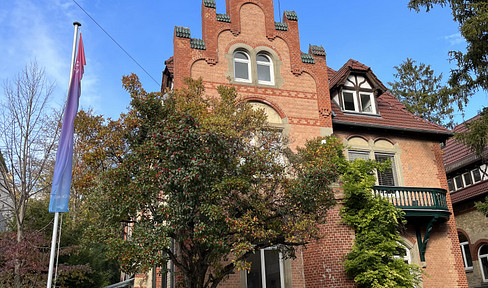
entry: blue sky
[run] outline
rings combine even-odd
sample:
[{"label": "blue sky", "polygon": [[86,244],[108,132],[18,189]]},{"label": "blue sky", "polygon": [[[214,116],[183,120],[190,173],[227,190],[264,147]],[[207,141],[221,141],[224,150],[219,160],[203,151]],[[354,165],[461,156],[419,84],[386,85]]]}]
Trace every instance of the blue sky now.
[{"label": "blue sky", "polygon": [[[173,26],[190,27],[193,38],[201,38],[201,0],[160,1],[150,0],[76,0],[89,14],[141,64],[158,83],[145,74],[72,0],[10,0],[0,2],[0,81],[11,79],[30,61],[36,60],[40,66],[45,67],[48,78],[57,82],[51,105],[63,105],[67,91],[73,34],[73,21],[82,22],[82,32],[87,60],[80,103],[83,108],[92,108],[96,113],[115,118],[129,106],[130,96],[121,88],[121,77],[132,72],[138,74],[146,90],[158,91],[165,60],[173,54]],[[309,44],[323,45],[327,53],[328,65],[337,71],[350,57],[371,67],[376,75],[386,84],[393,80],[394,67],[408,57],[431,65],[437,73],[443,73],[446,80],[452,67],[448,60],[448,50],[463,50],[465,45],[448,9],[437,7],[429,13],[416,13],[407,8],[408,0],[356,0],[346,1],[324,0],[279,0],[274,0],[275,20],[278,21],[284,10],[295,10],[298,15],[302,51],[307,52]],[[466,119],[473,117],[488,101],[488,94],[483,91],[475,95],[466,109]],[[217,13],[225,13],[225,0],[217,0]],[[455,120],[463,121],[459,114]]]}]

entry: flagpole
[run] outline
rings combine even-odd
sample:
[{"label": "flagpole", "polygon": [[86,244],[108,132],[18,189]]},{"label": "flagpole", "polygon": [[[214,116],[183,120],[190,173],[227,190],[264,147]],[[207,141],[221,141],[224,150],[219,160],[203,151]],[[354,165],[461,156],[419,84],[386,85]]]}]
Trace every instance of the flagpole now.
[{"label": "flagpole", "polygon": [[[51,246],[50,260],[49,267],[47,284],[47,288],[51,288],[52,284],[52,277],[54,269],[54,265],[56,246],[57,234],[58,230],[59,218],[59,212],[55,212],[54,222],[53,226],[53,230]],[[74,35],[72,53],[72,58],[70,70],[70,78],[69,85],[71,85],[71,79],[73,76],[74,64],[75,60],[76,48],[78,37],[78,28],[82,25],[78,22],[74,22]]]}]

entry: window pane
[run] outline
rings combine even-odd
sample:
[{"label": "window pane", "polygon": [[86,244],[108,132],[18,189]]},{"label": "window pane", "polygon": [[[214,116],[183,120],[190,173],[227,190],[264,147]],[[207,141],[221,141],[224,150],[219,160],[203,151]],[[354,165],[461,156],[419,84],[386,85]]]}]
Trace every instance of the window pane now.
[{"label": "window pane", "polygon": [[344,106],[344,110],[353,111],[355,111],[354,97],[353,93],[349,92],[343,92],[343,98]]},{"label": "window pane", "polygon": [[249,79],[249,77],[248,64],[246,63],[235,62],[235,77],[241,79]]},{"label": "window pane", "polygon": [[454,184],[452,179],[448,179],[448,183],[449,191],[451,192],[455,191]]},{"label": "window pane", "polygon": [[482,255],[488,256],[488,245],[484,244],[480,249],[479,252],[480,256],[484,256]]},{"label": "window pane", "polygon": [[483,280],[488,280],[488,259],[485,257],[480,259],[482,266],[484,278]]},{"label": "window pane", "polygon": [[355,161],[353,160],[357,159],[369,160],[369,152],[357,151],[348,150],[350,151],[348,153],[349,157],[349,161]]},{"label": "window pane", "polygon": [[242,52],[239,52],[235,53],[234,57],[237,59],[248,60],[248,58],[246,54]]},{"label": "window pane", "polygon": [[271,80],[271,75],[270,66],[266,65],[257,64],[257,67],[258,81],[263,81],[270,82]]},{"label": "window pane", "polygon": [[466,259],[463,258],[464,264],[465,262],[465,267],[471,267],[473,266],[471,254],[469,249],[469,245],[467,244],[463,244],[465,245],[462,245],[464,252],[463,256],[466,256]]},{"label": "window pane", "polygon": [[395,178],[394,163],[394,159],[393,155],[390,155],[375,153],[375,160],[382,163],[385,162],[389,159],[391,160],[391,166],[383,171],[383,172],[378,171],[378,181],[379,185],[384,186],[395,186]]},{"label": "window pane", "polygon": [[463,175],[464,181],[466,186],[468,186],[472,184],[471,173],[467,172],[469,173],[464,173]]},{"label": "window pane", "polygon": [[260,251],[256,251],[255,254],[251,255],[248,259],[249,262],[251,262],[251,268],[247,275],[247,288],[262,288],[262,284],[261,265],[261,258]]},{"label": "window pane", "polygon": [[468,242],[468,240],[466,236],[462,233],[458,232],[458,236],[459,240],[460,243],[464,242]]},{"label": "window pane", "polygon": [[268,62],[268,63],[270,62],[269,58],[263,55],[257,55],[256,60],[257,61],[264,62]]},{"label": "window pane", "polygon": [[456,189],[460,189],[464,187],[463,182],[461,176],[458,176],[454,178],[455,183],[456,185]]},{"label": "window pane", "polygon": [[472,171],[472,173],[473,179],[475,183],[481,181],[481,174],[479,169],[476,169]]},{"label": "window pane", "polygon": [[372,95],[368,94],[360,94],[361,101],[361,105],[362,111],[363,112],[373,113],[373,106]]},{"label": "window pane", "polygon": [[264,250],[265,257],[266,279],[266,288],[281,288],[280,265],[279,256],[279,252],[276,250]]}]

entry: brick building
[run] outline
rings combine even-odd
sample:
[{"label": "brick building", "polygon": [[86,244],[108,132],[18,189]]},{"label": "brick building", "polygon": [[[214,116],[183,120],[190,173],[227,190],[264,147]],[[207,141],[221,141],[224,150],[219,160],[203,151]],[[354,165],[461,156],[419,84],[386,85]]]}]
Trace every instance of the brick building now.
[{"label": "brick building", "polygon": [[[469,287],[488,287],[488,218],[476,210],[474,203],[478,201],[484,201],[488,193],[488,174],[487,165],[483,163],[481,157],[476,156],[470,149],[454,139],[449,139],[444,150],[444,159],[449,189],[453,205],[454,214],[456,221],[459,239],[463,260],[464,267],[467,276]],[[455,132],[461,132],[466,131],[465,122],[454,129]],[[488,153],[488,149],[486,149],[484,154]]]},{"label": "brick building", "polygon": [[[369,67],[351,59],[337,71],[327,66],[326,54],[322,46],[310,45],[307,52],[301,52],[298,25],[298,15],[292,11],[284,11],[283,22],[275,22],[273,0],[226,0],[226,14],[217,14],[215,0],[202,0],[202,39],[193,39],[188,28],[175,27],[174,39],[174,56],[167,60],[163,76],[163,90],[181,88],[185,77],[202,78],[208,96],[217,96],[217,87],[222,84],[235,86],[241,97],[266,111],[269,121],[281,129],[289,139],[291,149],[304,145],[306,140],[318,136],[335,135],[343,139],[348,148],[346,154],[349,159],[362,158],[382,160],[391,159],[393,164],[391,169],[380,174],[375,193],[387,197],[392,203],[405,210],[408,222],[407,227],[402,236],[405,242],[405,261],[417,264],[424,269],[423,287],[468,287],[464,270],[450,196],[446,195],[447,183],[440,144],[451,136],[451,132],[412,115],[391,95]],[[278,257],[272,258],[265,249],[256,254],[252,261],[251,273],[237,272],[218,287],[292,287],[296,288],[331,287],[354,287],[354,282],[346,277],[342,263],[354,240],[354,232],[340,221],[340,204],[329,211],[327,224],[321,227],[328,237],[311,243],[298,253],[295,260],[282,260]],[[164,283],[155,274],[144,281],[136,281],[136,287],[169,287],[169,279]],[[339,204],[343,196],[339,192],[335,195]]]}]

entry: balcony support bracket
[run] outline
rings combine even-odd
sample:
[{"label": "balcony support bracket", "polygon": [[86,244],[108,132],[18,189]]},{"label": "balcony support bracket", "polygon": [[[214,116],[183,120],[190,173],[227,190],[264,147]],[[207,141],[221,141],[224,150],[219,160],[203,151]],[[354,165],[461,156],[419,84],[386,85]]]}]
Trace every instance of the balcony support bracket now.
[{"label": "balcony support bracket", "polygon": [[432,230],[435,223],[439,220],[439,216],[433,216],[427,225],[423,239],[422,238],[420,225],[416,227],[416,231],[417,241],[419,249],[420,259],[423,262],[425,262],[425,254],[427,246],[428,241],[429,241],[431,230]]}]

